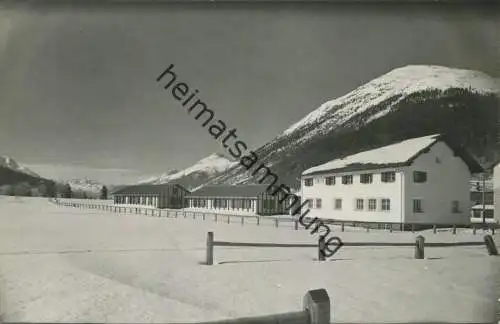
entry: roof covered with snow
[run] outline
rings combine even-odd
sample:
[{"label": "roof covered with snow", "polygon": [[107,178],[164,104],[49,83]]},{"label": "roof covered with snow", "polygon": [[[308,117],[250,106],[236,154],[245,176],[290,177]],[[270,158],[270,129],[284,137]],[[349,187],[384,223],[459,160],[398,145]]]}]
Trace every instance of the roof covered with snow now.
[{"label": "roof covered with snow", "polygon": [[372,169],[395,167],[409,165],[421,154],[437,142],[441,141],[445,141],[452,150],[464,160],[467,164],[472,173],[481,172],[482,168],[474,158],[467,153],[464,149],[453,144],[445,136],[438,134],[435,134],[426,136],[404,140],[400,142],[337,159],[308,169],[303,172],[303,175],[308,175],[327,172],[334,172],[357,171]]}]

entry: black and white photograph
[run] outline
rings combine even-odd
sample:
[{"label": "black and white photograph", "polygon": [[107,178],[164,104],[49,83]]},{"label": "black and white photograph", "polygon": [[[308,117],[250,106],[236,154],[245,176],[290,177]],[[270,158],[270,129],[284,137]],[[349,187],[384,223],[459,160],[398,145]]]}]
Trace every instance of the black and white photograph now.
[{"label": "black and white photograph", "polygon": [[500,11],[494,2],[378,2],[210,1],[124,2],[33,1],[0,3],[0,323],[273,323],[296,324],[387,323],[500,323]]}]

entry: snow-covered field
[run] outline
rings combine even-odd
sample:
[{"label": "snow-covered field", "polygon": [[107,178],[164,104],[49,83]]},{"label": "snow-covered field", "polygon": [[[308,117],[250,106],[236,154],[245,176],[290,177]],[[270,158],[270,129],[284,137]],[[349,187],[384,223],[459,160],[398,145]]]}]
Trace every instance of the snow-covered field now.
[{"label": "snow-covered field", "polygon": [[[194,322],[295,311],[302,309],[302,297],[308,289],[326,288],[331,298],[333,322],[444,321],[467,322],[495,322],[495,308],[498,297],[497,274],[498,258],[488,256],[484,247],[426,248],[426,260],[413,260],[413,248],[364,248],[358,247],[342,248],[332,261],[316,262],[317,251],[313,248],[215,248],[215,266],[204,266],[206,233],[213,230],[216,240],[243,242],[316,243],[317,239],[305,230],[296,231],[289,227],[255,226],[188,218],[160,218],[57,206],[41,198],[16,198],[0,196],[0,308],[2,321],[45,322]],[[414,242],[414,234],[372,230],[368,233],[361,231],[338,232],[343,241],[377,241]],[[463,230],[456,235],[446,232],[422,232],[428,242],[481,241],[483,232],[479,231],[477,236]],[[494,235],[498,245],[500,236]]]}]

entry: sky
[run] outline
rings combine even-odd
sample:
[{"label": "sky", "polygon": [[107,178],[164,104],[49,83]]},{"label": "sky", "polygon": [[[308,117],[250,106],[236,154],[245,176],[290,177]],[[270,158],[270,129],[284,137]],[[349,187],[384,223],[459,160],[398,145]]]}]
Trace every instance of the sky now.
[{"label": "sky", "polygon": [[215,152],[225,153],[220,143],[214,140],[155,79],[172,63],[179,80],[199,90],[198,96],[227,124],[237,129],[238,137],[254,148],[266,143],[326,101],[336,98],[393,69],[412,64],[429,64],[478,70],[498,78],[500,73],[499,14],[482,4],[473,9],[457,6],[386,5],[284,4],[195,3],[148,6],[117,5],[113,6],[3,6],[0,13],[0,155],[8,155],[43,176],[54,178],[86,177],[108,183],[128,183],[173,169],[182,169]]}]

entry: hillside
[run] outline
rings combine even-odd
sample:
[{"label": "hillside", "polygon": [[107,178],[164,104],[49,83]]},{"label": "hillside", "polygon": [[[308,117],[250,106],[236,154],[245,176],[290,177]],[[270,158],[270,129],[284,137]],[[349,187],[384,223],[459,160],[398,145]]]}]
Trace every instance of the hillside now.
[{"label": "hillside", "polygon": [[0,167],[2,167],[10,169],[17,172],[26,174],[35,177],[39,178],[40,176],[25,166],[21,165],[16,161],[10,157],[8,156],[0,156]]},{"label": "hillside", "polygon": [[[270,142],[255,150],[260,162],[270,167],[273,172],[279,175],[281,182],[293,186],[299,186],[298,180],[302,171],[308,168],[340,157],[407,139],[437,133],[446,133],[465,145],[484,165],[488,166],[500,157],[500,147],[498,143],[499,97],[499,81],[481,72],[436,66],[408,66],[396,69],[363,85],[344,96],[327,102],[290,127]],[[259,175],[253,176],[237,165],[222,175],[211,179],[208,183],[254,183],[259,179]]]},{"label": "hillside", "polygon": [[221,154],[215,153],[203,159],[202,159],[193,165],[183,170],[179,171],[173,170],[159,176],[142,181],[139,183],[158,184],[164,184],[173,181],[182,185],[188,189],[193,189],[205,183],[210,179],[222,174],[228,170],[232,166],[236,164]]}]

